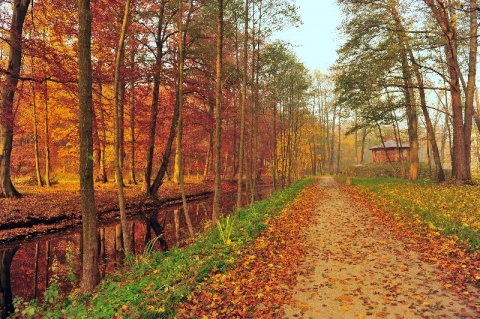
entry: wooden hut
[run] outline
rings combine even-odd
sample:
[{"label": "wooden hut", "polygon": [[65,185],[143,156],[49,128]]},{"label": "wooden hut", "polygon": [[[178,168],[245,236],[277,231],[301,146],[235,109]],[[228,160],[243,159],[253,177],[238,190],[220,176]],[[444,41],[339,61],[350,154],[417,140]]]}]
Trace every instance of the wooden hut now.
[{"label": "wooden hut", "polygon": [[393,140],[388,140],[381,144],[370,148],[372,152],[372,163],[379,163],[391,161],[391,162],[410,161],[410,145],[407,143],[398,142]]}]

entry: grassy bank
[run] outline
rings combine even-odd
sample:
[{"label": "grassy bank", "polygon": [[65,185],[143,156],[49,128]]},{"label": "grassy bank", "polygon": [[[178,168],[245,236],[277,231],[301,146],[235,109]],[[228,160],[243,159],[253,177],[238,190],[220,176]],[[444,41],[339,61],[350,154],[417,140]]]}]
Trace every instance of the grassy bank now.
[{"label": "grassy bank", "polygon": [[445,184],[437,184],[430,181],[411,181],[400,179],[378,178],[354,178],[354,183],[357,190],[372,203],[390,214],[402,224],[407,220],[415,225],[416,231],[431,231],[467,246],[470,250],[479,251],[480,247],[479,233],[480,229],[480,188],[476,186],[456,186]]},{"label": "grassy bank", "polygon": [[71,295],[65,298],[57,295],[54,284],[46,293],[44,304],[38,306],[34,301],[29,303],[17,302],[17,314],[26,317],[73,318],[173,318],[176,313],[176,305],[187,297],[197,285],[214,274],[222,273],[233,267],[242,251],[247,249],[266,226],[265,222],[283,209],[287,203],[291,202],[301,190],[311,183],[313,178],[302,180],[262,201],[240,210],[235,214],[221,222],[222,227],[217,227],[198,236],[195,242],[185,248],[172,250],[167,253],[160,253],[147,251],[138,257],[122,270],[106,278],[93,293],[86,295]]}]

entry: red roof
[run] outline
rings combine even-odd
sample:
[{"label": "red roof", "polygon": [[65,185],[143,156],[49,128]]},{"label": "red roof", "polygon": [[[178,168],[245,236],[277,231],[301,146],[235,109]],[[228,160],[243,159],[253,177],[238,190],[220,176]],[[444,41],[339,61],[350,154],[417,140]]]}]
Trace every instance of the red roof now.
[{"label": "red roof", "polygon": [[376,146],[371,147],[370,150],[383,149],[398,149],[396,148],[406,149],[410,148],[410,145],[408,143],[404,143],[400,142],[399,145],[396,141],[390,140],[384,142],[385,145],[381,144]]}]

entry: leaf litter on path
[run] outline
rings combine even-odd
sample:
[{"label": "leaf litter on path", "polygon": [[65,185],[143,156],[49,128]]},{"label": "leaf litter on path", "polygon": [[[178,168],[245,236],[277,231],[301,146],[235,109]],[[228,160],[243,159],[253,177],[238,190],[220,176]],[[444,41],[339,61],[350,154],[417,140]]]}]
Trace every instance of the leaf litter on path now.
[{"label": "leaf litter on path", "polygon": [[391,223],[385,223],[384,217],[378,211],[374,212],[365,203],[346,194],[333,179],[323,178],[317,186],[319,192],[324,193],[324,200],[317,204],[314,220],[306,230],[310,249],[306,256],[306,266],[314,265],[315,273],[305,276],[299,276],[294,298],[308,304],[308,310],[295,304],[288,305],[284,307],[287,318],[473,318],[478,318],[480,314],[476,304],[453,289],[448,289],[442,281],[441,270],[434,264],[426,262],[423,255],[425,251],[413,249],[412,241],[417,242],[416,236],[410,236],[407,229],[402,229]]}]

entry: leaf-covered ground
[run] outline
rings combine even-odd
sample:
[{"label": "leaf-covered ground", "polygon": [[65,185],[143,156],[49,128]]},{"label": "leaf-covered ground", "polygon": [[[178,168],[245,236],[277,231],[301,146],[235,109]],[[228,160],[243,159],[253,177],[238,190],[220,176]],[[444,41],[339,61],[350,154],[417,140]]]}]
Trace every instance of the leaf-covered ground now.
[{"label": "leaf-covered ground", "polygon": [[471,295],[477,296],[480,285],[479,226],[480,189],[475,186],[469,186],[455,187],[450,185],[421,182],[413,182],[394,180],[362,180],[354,182],[359,184],[351,194],[357,202],[361,202],[369,207],[374,214],[406,241],[408,248],[419,252],[419,258],[423,261],[434,265],[439,271],[441,279],[445,286],[454,290],[471,299]]},{"label": "leaf-covered ground", "polygon": [[[62,182],[50,188],[31,186],[22,186],[18,187],[24,197],[15,199],[0,198],[0,242],[4,242],[27,237],[38,234],[56,231],[67,228],[80,223],[81,219],[80,208],[80,198],[78,182]],[[158,207],[168,202],[177,201],[181,198],[179,185],[171,183],[164,183],[159,192],[157,201],[146,199],[142,192],[140,185],[130,185],[125,188],[126,206],[128,212],[133,213]],[[114,183],[95,184],[95,202],[99,217],[106,219],[118,214],[118,196]],[[187,195],[194,196],[210,194],[213,188],[212,182],[192,182],[185,185]],[[225,182],[222,186],[225,191],[233,187]]]},{"label": "leaf-covered ground", "polygon": [[391,215],[386,209],[380,210],[365,195],[338,185],[332,178],[322,178],[316,186],[312,186],[303,191],[291,205],[269,223],[269,227],[242,256],[234,269],[215,275],[197,288],[178,309],[178,318],[278,318],[282,316],[294,318],[480,318],[480,298],[475,278],[480,269],[478,256],[453,240],[441,237],[436,229],[422,228],[420,232],[414,224],[418,221]]}]

